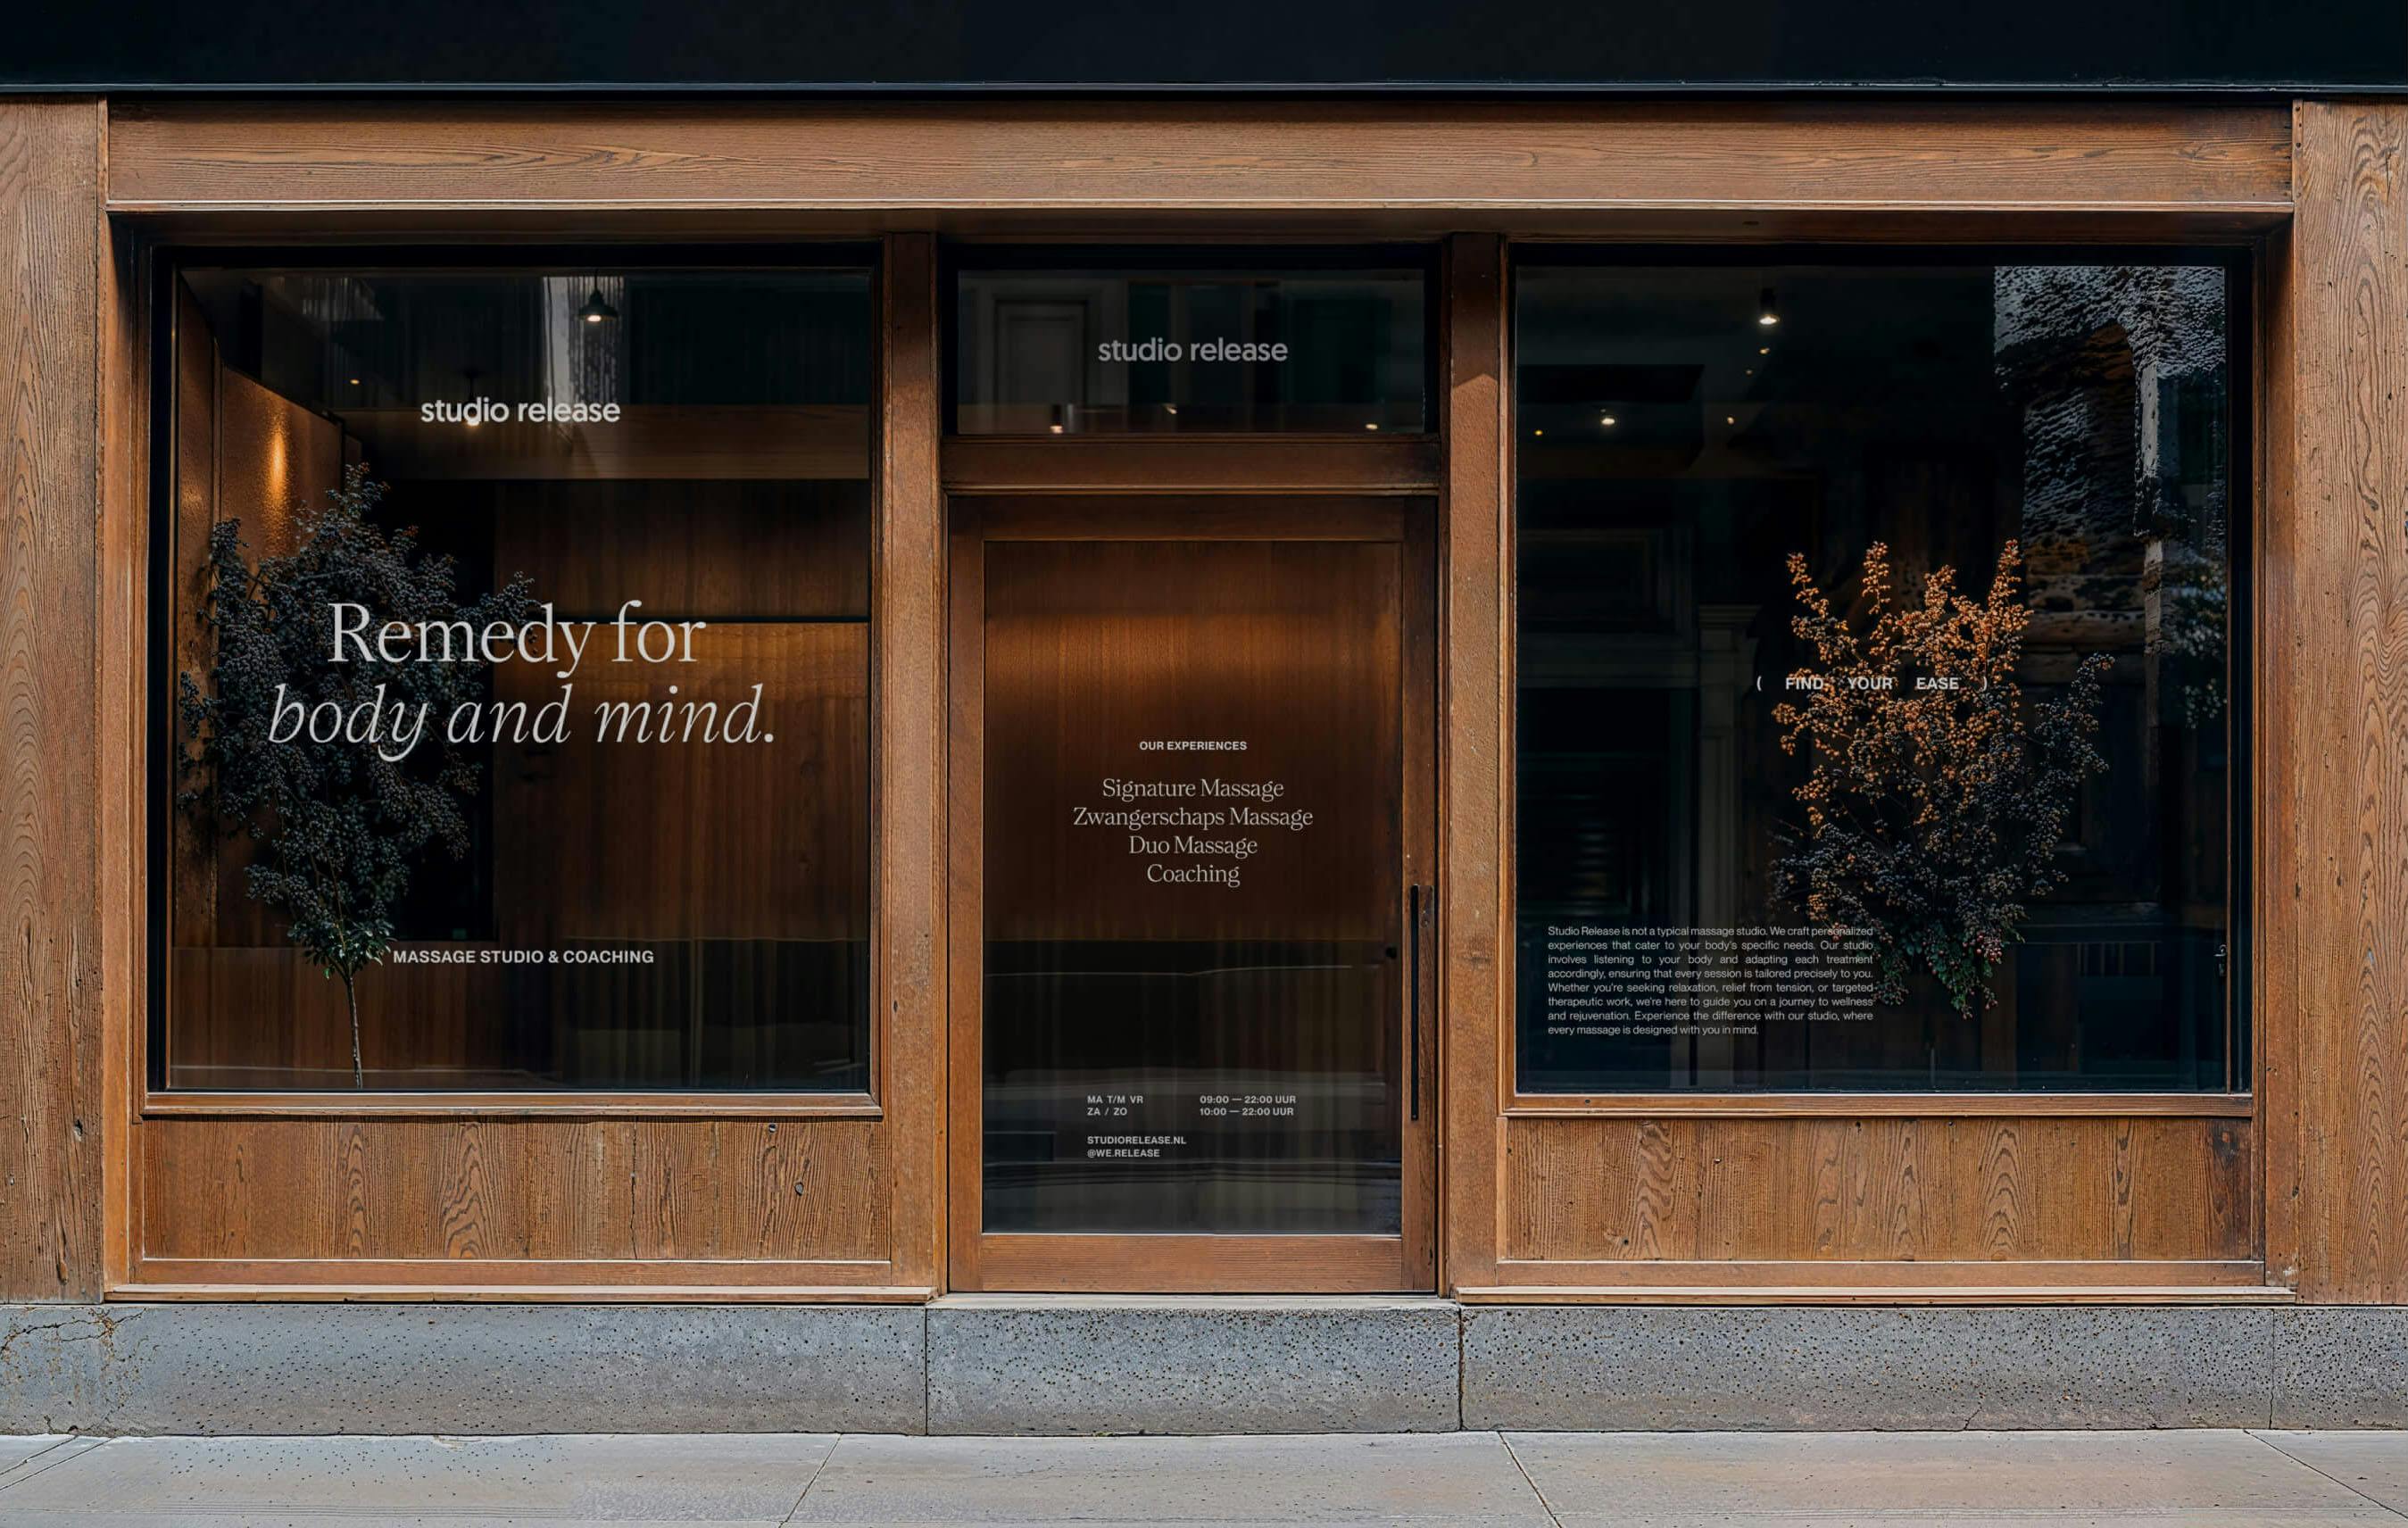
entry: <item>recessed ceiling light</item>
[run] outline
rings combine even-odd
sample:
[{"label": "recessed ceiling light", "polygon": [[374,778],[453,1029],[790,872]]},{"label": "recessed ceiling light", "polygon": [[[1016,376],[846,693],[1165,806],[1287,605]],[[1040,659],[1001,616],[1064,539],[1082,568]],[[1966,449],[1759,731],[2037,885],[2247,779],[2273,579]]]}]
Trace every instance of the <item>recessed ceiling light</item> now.
[{"label": "recessed ceiling light", "polygon": [[1769,287],[1762,290],[1760,293],[1758,323],[1767,327],[1775,326],[1781,321],[1776,305],[1774,290]]},{"label": "recessed ceiling light", "polygon": [[1614,426],[1617,422],[1615,416],[1610,414],[1600,415],[1599,423],[1601,427],[1610,428]]}]

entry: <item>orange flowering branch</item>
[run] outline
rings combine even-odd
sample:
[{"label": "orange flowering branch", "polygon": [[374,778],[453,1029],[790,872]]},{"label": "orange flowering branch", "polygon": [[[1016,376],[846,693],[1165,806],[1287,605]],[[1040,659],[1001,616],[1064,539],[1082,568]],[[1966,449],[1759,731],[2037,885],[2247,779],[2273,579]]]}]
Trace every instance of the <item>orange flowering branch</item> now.
[{"label": "orange flowering branch", "polygon": [[2027,704],[2016,676],[2031,613],[2020,598],[2021,551],[2008,541],[1984,600],[1956,593],[1955,569],[1944,566],[1925,578],[1919,603],[1894,604],[1887,547],[1868,548],[1861,578],[1862,613],[1855,622],[1834,610],[1799,553],[1787,562],[1799,609],[1792,630],[1814,652],[1814,666],[1795,672],[1790,689],[1804,697],[1775,708],[1784,751],[1808,758],[1809,774],[1793,792],[1806,821],[1774,867],[1774,892],[1818,927],[1870,930],[1880,945],[1881,1000],[1899,1004],[1917,969],[1936,977],[1961,1015],[1996,1001],[1988,983],[2035,902],[2064,881],[2055,857],[2083,778],[2107,767],[2093,743],[2108,657],[2086,658],[2059,698]]}]

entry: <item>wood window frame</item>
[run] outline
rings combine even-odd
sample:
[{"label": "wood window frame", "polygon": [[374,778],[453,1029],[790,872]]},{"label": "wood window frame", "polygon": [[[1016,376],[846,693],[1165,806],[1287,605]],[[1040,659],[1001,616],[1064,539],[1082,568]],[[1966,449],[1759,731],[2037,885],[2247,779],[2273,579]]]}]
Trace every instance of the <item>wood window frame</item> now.
[{"label": "wood window frame", "polygon": [[[1644,1298],[1627,1264],[1509,1255],[1506,1132],[1516,1117],[1506,1038],[1510,738],[1510,336],[1503,306],[1506,240],[2245,243],[2260,250],[2260,329],[2287,340],[2293,324],[2291,110],[2222,103],[1376,102],[496,103],[281,99],[104,103],[99,313],[101,1066],[104,1092],[102,1283],[115,1295],[595,1298],[922,1298],[943,1287],[942,472],[960,460],[965,486],[1005,489],[1010,447],[941,448],[937,237],[1444,240],[1449,303],[1440,384],[1444,450],[1382,441],[1383,475],[1441,483],[1440,735],[1440,1290],[1469,1299]],[[557,238],[886,240],[882,305],[889,407],[881,423],[876,745],[892,798],[925,804],[881,818],[875,843],[912,923],[890,931],[877,977],[883,1119],[812,1121],[803,1128],[879,1131],[890,1217],[877,1257],[805,1260],[335,1258],[162,1258],[145,1252],[144,1131],[296,1122],[153,1117],[143,1108],[144,839],[150,781],[144,754],[148,348],[143,268],[148,243]],[[2287,1264],[2301,1234],[2268,1178],[2304,1172],[2287,1131],[2252,1153],[2253,1258],[1994,1258],[1935,1275],[1809,1258],[1661,1260],[1654,1297],[1913,1300],[2258,1298],[2258,1268]],[[2299,966],[2300,917],[2259,882],[2252,1141],[2299,1111],[2297,1005],[2265,1000]],[[1203,455],[1122,453],[1095,442],[1099,478],[1169,467],[1177,488],[1221,492]],[[2289,450],[2258,451],[2252,554],[2262,569]],[[2258,436],[2295,397],[2288,349],[2267,345],[2282,361],[2254,394]],[[2262,712],[2255,773],[2304,767]],[[2249,641],[2260,670],[2281,650],[2272,600]],[[1929,1109],[1969,1119],[1975,1101],[1923,1094]],[[2257,862],[2270,864],[2270,811],[2252,836]],[[408,1121],[331,1121],[381,1131]]]},{"label": "wood window frame", "polygon": [[[1266,1279],[1309,1292],[1428,1292],[1435,1276],[1438,1199],[1435,1097],[1400,1121],[1400,1192],[1407,1201],[1398,1235],[1068,1234],[984,1232],[983,1142],[976,1130],[984,1110],[983,993],[985,925],[981,852],[963,849],[984,835],[983,679],[974,668],[946,676],[953,696],[949,824],[953,852],[950,904],[952,1135],[948,1215],[952,1287],[981,1292],[1196,1292],[1267,1293]],[[1434,777],[1435,580],[1421,593],[1421,576],[1433,573],[1430,541],[1409,522],[1435,506],[1435,487],[1361,490],[1361,483],[1385,483],[1386,455],[1349,436],[1316,442],[1314,481],[1354,474],[1359,491],[1342,495],[1285,485],[1245,487],[1216,495],[1103,492],[1077,477],[1085,452],[1033,453],[1018,493],[953,493],[948,520],[957,568],[982,554],[996,521],[1007,541],[1152,539],[1184,522],[1204,538],[1225,541],[1357,541],[1394,544],[1402,555],[1401,639],[1408,645],[1401,702],[1405,878],[1434,856],[1433,803],[1419,793]],[[977,575],[955,578],[951,662],[976,657],[985,582]],[[1420,1026],[1401,1060],[1419,1103],[1435,1081],[1436,1030]],[[1130,510],[1132,529],[1096,525],[1083,511],[1094,499]],[[1239,476],[1244,442],[1219,442]],[[1425,982],[1424,968],[1412,966],[1404,979]],[[1391,1028],[1403,1028],[1402,1008],[1388,1015]]]},{"label": "wood window frame", "polygon": [[[871,984],[864,998],[867,1086],[842,1090],[524,1089],[403,1090],[176,1088],[159,1081],[165,1060],[150,1053],[171,1021],[164,976],[154,971],[145,1022],[134,1039],[142,1117],[236,1120],[685,1120],[882,1119],[885,1090],[880,1002],[885,859],[873,849],[867,885]],[[137,236],[131,258],[142,276],[146,389],[155,356],[171,355],[182,337],[157,320],[169,280],[197,255],[232,264],[341,270],[353,261],[394,269],[452,269],[428,246],[351,245],[303,238],[281,246],[181,244]],[[859,241],[791,250],[678,244],[664,247],[667,259],[642,264],[743,270],[865,270],[869,278],[872,400],[866,407],[873,430],[868,483],[875,538],[886,521],[875,428],[884,416],[884,249]],[[496,245],[463,243],[461,266],[505,273],[578,263],[603,252],[591,247],[505,240]],[[874,844],[882,823],[880,756],[872,735],[866,810]],[[873,723],[879,659],[875,578],[870,582],[869,656]],[[170,897],[155,888],[149,908],[153,940],[173,915]],[[177,615],[154,582],[144,628]],[[150,479],[152,505],[171,502],[171,479],[162,472]],[[150,450],[167,436],[154,427],[163,397],[152,393],[144,415],[154,422]],[[173,689],[163,671],[149,695],[156,703]],[[152,560],[154,580],[165,565]]]},{"label": "wood window frame", "polygon": [[[1502,983],[1500,1116],[1506,1118],[1647,1116],[1655,1118],[2253,1118],[2256,1112],[2255,1087],[2233,1090],[1908,1090],[1533,1092],[1521,1087],[1518,1060],[1519,971],[1509,958]],[[2261,421],[2255,334],[2265,240],[2258,237],[2187,246],[2187,252],[2216,251],[2241,301],[2231,318],[2229,350],[2239,405],[2232,417],[2243,447],[2234,486],[2250,493],[2236,520],[2243,534],[2231,551],[2244,577],[2236,610],[2243,622],[2254,613],[2246,596],[2255,581]],[[1505,417],[1498,427],[1505,448],[1505,523],[1499,553],[1505,570],[1507,642],[1504,707],[1508,753],[1515,737],[1519,664],[1515,589],[1518,525],[1511,392],[1512,297],[1517,253],[1535,240],[1506,248],[1501,321],[1507,326]],[[2254,925],[2255,864],[2245,850],[2254,812],[2232,813],[2230,844],[2239,871],[2229,911],[2237,930]],[[2249,656],[2243,642],[2233,641],[2227,659],[2234,696],[2231,756],[2242,759],[2252,735],[2244,705],[2251,689]],[[2255,1065],[2247,1045],[2249,992],[2235,984],[2225,1017],[2229,1076]],[[1506,949],[1515,948],[1512,848],[1519,791],[1510,770],[1505,791]],[[1733,245],[1645,246],[1627,255],[1628,264],[1679,266],[1685,251],[1699,250],[1727,262]],[[1875,238],[1825,247],[1906,254],[1944,264],[1954,250]],[[2103,262],[2129,265],[2145,261],[2151,247],[2106,245],[2097,251]],[[1959,257],[1972,263],[2014,255],[2019,246],[1973,243]],[[1813,248],[1777,244],[1762,250],[1768,264],[1794,261]],[[1612,261],[1548,263],[1546,269],[1611,269],[1627,260],[1618,250]],[[1879,268],[1880,262],[1839,260],[1824,265],[1838,270]],[[2061,262],[2072,250],[2043,241],[2029,248]],[[2251,778],[2235,779],[2228,798],[2243,805]]]},{"label": "wood window frame", "polygon": [[[910,637],[915,617],[936,627],[942,556],[911,496],[934,488],[939,373],[935,343],[914,344],[934,324],[935,240],[924,235],[872,238],[872,470],[871,690],[869,1086],[858,1091],[336,1092],[180,1091],[152,1086],[149,861],[151,827],[153,692],[148,657],[155,608],[150,541],[156,493],[150,441],[159,279],[169,259],[221,245],[256,254],[257,229],[166,231],[150,219],[110,223],[112,379],[105,407],[104,554],[121,576],[104,588],[112,654],[101,677],[132,753],[108,795],[127,814],[109,855],[130,894],[114,957],[136,996],[128,1011],[111,1011],[105,1062],[117,1121],[104,1166],[106,1291],[111,1298],[422,1298],[922,1301],[937,1290],[941,1256],[926,1198],[942,1180],[940,1164],[911,1150],[939,1130],[928,1040],[942,1003],[924,976],[938,923],[932,711],[910,704],[931,632]],[[447,1134],[460,1152],[450,1176],[481,1172],[478,1132],[489,1126],[685,1133],[694,1139],[670,1150],[721,1152],[723,1130],[763,1131],[852,1122],[886,1137],[872,1211],[887,1227],[879,1256],[371,1256],[354,1185],[352,1251],[346,1256],[161,1255],[146,1249],[145,1136],[181,1127],[236,1133],[314,1131],[303,1149],[344,1146],[357,1160],[364,1140],[414,1126]],[[292,248],[323,258],[354,243],[303,222],[283,232]],[[557,244],[503,231],[493,240],[461,236],[464,253],[525,243]],[[246,1137],[230,1149],[246,1161],[275,1155]],[[772,264],[783,245],[748,251]],[[903,639],[882,640],[890,622]]]},{"label": "wood window frame", "polygon": [[[971,1132],[983,1106],[980,1011],[984,943],[974,857],[955,853],[948,914],[951,944],[949,1286],[968,1292],[1264,1292],[1267,1277],[1310,1293],[1426,1291],[1435,1265],[1440,1193],[1434,1152],[1412,1150],[1410,1139],[1437,1134],[1435,1028],[1422,1033],[1430,1096],[1419,1130],[1409,1129],[1403,1191],[1428,1196],[1424,1214],[1406,1214],[1404,1236],[987,1234],[982,1230],[982,1142]],[[1223,525],[1217,534],[1278,540],[1285,535],[1263,522],[1264,501],[1313,501],[1332,517],[1332,538],[1382,537],[1348,521],[1387,498],[1439,502],[1443,489],[1444,411],[1434,364],[1423,430],[1369,436],[1314,432],[1066,436],[945,434],[940,470],[954,564],[980,543],[962,520],[987,506],[1016,519],[1016,534],[1051,539],[1048,510],[1068,511],[1070,537],[1088,534],[1075,507],[1081,498],[1120,499],[1158,523],[1166,513],[1212,518],[1217,505],[1236,505],[1236,531]],[[1127,248],[1111,236],[1076,237],[1012,245],[999,265],[965,254],[946,264],[946,274],[1089,261],[1099,274],[1124,269]],[[1334,272],[1415,257],[1428,281],[1426,342],[1435,359],[1443,342],[1440,239],[1430,238],[1426,254],[1368,237],[1331,245]],[[958,750],[983,723],[956,705],[947,798],[949,839],[956,845],[981,833],[982,764]],[[1181,239],[1177,248],[1202,260],[1238,261],[1263,243],[1225,226]],[[948,655],[958,657],[980,584],[953,580],[956,609]],[[1276,269],[1297,254],[1293,247],[1268,245],[1262,257]]]},{"label": "wood window frame", "polygon": [[[1470,1050],[1441,1065],[1456,1094],[1450,1117],[1446,1289],[1467,1303],[2023,1303],[2099,1300],[2167,1304],[2282,1303],[2292,1292],[2267,1272],[2269,1088],[2268,1031],[2290,1021],[2266,1009],[2263,963],[2250,963],[2233,1002],[2256,1025],[2243,1064],[2252,1086],[2230,1092],[1843,1092],[1542,1093],[1523,1091],[1518,1080],[1513,841],[1516,668],[1512,270],[1517,251],[1556,241],[1458,237],[1453,266],[1450,391],[1481,422],[1450,426],[1450,473],[1465,502],[1498,505],[1498,521],[1449,520],[1477,579],[1450,578],[1449,594],[1481,601],[1460,642],[1446,635],[1450,678],[1469,680],[1480,721],[1454,741],[1471,753],[1484,735],[1503,739],[1495,769],[1447,792],[1449,850],[1466,821],[1482,824],[1476,853],[1496,859],[1494,875],[1448,884],[1477,943],[1450,942],[1447,1045]],[[1642,1164],[1626,1226],[1641,1242],[1658,1234],[1659,1204],[1684,1192],[1678,1171],[1653,1178],[1652,1138],[1672,1158],[1713,1150],[1717,1121],[1739,1150],[1758,1151],[1770,1131],[1810,1141],[1841,1125],[1914,1133],[1928,1122],[1985,1121],[1993,1134],[1976,1170],[1936,1181],[1940,1194],[1977,1188],[2012,1204],[2032,1191],[2019,1177],[2025,1150],[2047,1163],[2079,1153],[2086,1170],[2129,1184],[2135,1130],[2194,1131],[2176,1153],[2212,1161],[2243,1142],[2243,1170],[2211,1188],[2215,1248],[2144,1256],[2128,1218],[2101,1217],[2121,1255],[2060,1255],[2020,1248],[2019,1227],[1976,1250],[1881,1260],[1829,1255],[1830,1225],[1814,1227],[1815,1256],[1759,1244],[1721,1257],[1534,1255],[1514,1243],[1530,1240],[1529,1192],[1516,1192],[1512,1159],[1531,1156],[1531,1131],[1586,1121],[1626,1129]],[[2248,450],[2237,485],[2252,495],[2233,553],[2253,587],[2265,572],[2268,409],[2262,329],[2282,234],[2278,223],[2194,241],[2169,229],[2120,250],[2121,239],[2093,238],[2103,257],[2129,259],[2151,245],[2222,247],[2246,263],[2248,303],[2232,338],[2235,371],[2247,390],[2235,423]],[[1827,243],[1873,249],[1932,244],[1919,220],[1900,220]],[[2271,892],[2251,873],[2237,892],[2232,915],[2254,932],[2266,926]],[[2265,861],[2264,814],[2252,812],[2234,824],[2233,850],[2252,871]],[[2266,637],[2256,626],[2232,641],[2230,661],[2245,681],[2258,673]],[[1997,240],[1971,226],[1954,240],[1982,253],[2059,243],[2050,236]],[[1858,1149],[1826,1145],[1816,1165],[1825,1175],[1865,1170]],[[1718,256],[1744,244],[1779,259],[1785,237],[1701,241]],[[2247,768],[2256,780],[2266,740],[2244,728]],[[1503,635],[1494,659],[1481,640],[1492,624]],[[1680,245],[1649,250],[1677,264]]]}]

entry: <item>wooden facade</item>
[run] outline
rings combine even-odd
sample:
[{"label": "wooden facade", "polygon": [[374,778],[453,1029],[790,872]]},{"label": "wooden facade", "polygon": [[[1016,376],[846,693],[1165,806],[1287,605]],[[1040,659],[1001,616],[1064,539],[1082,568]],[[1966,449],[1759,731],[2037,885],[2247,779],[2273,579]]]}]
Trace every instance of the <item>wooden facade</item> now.
[{"label": "wooden facade", "polygon": [[[1436,1289],[1468,1300],[2408,1300],[2408,810],[2401,737],[2408,586],[2408,106],[2357,104],[1366,104],[555,105],[505,111],[473,102],[42,100],[0,101],[0,1083],[18,1119],[0,1137],[0,1296],[922,1299],[961,1284],[948,992],[961,947],[947,782],[948,500],[970,493],[1416,494],[1437,502]],[[2248,247],[2258,277],[2253,546],[2254,841],[2256,1088],[2228,1095],[1520,1096],[1512,1088],[1512,541],[1508,272],[1524,241],[2213,242]],[[873,653],[873,1084],[867,1097],[173,1095],[146,1088],[149,778],[149,258],[157,242],[878,239],[881,243]],[[1082,440],[1045,450],[943,435],[940,239],[1429,240],[1441,250],[1441,428],[1430,440],[1255,446]]]}]

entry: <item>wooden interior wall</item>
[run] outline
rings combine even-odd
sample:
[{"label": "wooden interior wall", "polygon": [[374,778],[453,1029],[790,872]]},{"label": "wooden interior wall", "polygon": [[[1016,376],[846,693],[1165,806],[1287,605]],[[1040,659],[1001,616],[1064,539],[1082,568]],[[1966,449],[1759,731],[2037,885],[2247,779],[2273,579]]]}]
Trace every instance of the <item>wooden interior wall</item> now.
[{"label": "wooden interior wall", "polygon": [[102,385],[101,109],[93,99],[0,100],[0,1096],[7,1118],[0,1133],[0,1299],[89,1299],[102,1287],[103,943],[100,855],[102,722],[93,682],[99,671],[98,399]]},{"label": "wooden interior wall", "polygon": [[2296,218],[2285,247],[2284,297],[2268,325],[2271,441],[2259,641],[2264,929],[2260,947],[2268,1139],[2269,1265],[2312,1301],[2408,1303],[2408,105],[2302,101],[2294,110]]},{"label": "wooden interior wall", "polygon": [[[197,513],[177,526],[173,577],[185,602],[171,639],[177,649],[179,672],[207,675],[212,655],[208,629],[199,617],[209,583],[209,536],[216,521],[235,521],[251,557],[290,554],[298,539],[297,510],[317,504],[340,482],[344,457],[342,432],[333,421],[225,367],[205,326],[199,332],[202,367],[182,367],[176,394],[179,510]],[[243,892],[243,877],[253,852],[241,841],[211,848],[201,842],[190,817],[176,815],[177,863],[194,872],[192,884],[179,886],[172,941],[178,948],[280,944],[280,931],[264,907]]]}]

